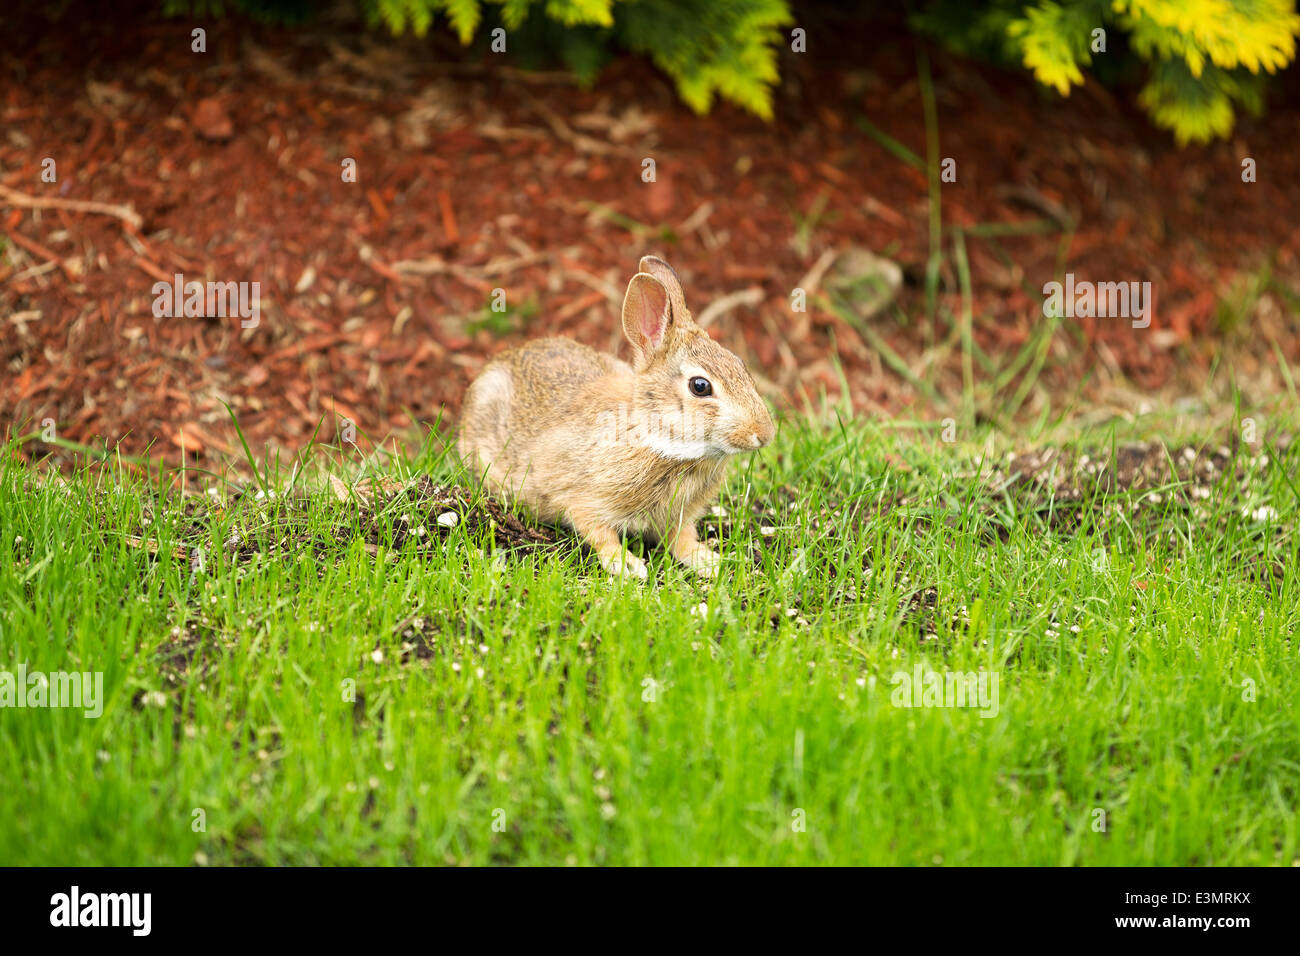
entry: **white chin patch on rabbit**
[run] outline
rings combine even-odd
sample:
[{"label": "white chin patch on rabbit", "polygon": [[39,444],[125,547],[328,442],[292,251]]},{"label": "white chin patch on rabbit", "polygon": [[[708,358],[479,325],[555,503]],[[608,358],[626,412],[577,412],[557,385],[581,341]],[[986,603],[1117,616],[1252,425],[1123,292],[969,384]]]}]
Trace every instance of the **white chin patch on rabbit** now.
[{"label": "white chin patch on rabbit", "polygon": [[645,447],[662,457],[677,460],[688,461],[711,457],[720,457],[727,453],[715,444],[707,441],[679,438],[663,434],[651,434],[643,436],[642,441]]}]

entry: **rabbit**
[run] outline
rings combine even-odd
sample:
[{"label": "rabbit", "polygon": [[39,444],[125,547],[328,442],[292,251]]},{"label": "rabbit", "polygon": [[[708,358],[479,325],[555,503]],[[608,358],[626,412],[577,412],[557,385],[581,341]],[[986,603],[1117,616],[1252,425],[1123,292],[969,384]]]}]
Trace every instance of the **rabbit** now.
[{"label": "rabbit", "polygon": [[628,284],[622,308],[622,328],[634,352],[631,364],[566,338],[542,338],[501,354],[488,363],[467,390],[462,409],[460,456],[493,489],[528,506],[542,521],[565,523],[585,540],[608,573],[647,579],[647,564],[624,548],[622,535],[635,531],[652,543],[663,542],[674,557],[703,578],[717,575],[720,556],[699,540],[695,524],[717,497],[729,457],[765,447],[774,437],[775,424],[745,365],[692,320],[677,273],[661,258],[646,255]]}]

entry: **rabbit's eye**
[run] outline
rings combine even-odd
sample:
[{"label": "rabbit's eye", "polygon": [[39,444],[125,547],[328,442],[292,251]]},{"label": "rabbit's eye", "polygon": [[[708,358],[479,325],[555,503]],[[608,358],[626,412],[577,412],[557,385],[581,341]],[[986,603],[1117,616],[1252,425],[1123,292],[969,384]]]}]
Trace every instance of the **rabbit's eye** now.
[{"label": "rabbit's eye", "polygon": [[690,379],[689,386],[691,393],[698,397],[705,397],[712,394],[712,386],[708,379],[698,376]]}]

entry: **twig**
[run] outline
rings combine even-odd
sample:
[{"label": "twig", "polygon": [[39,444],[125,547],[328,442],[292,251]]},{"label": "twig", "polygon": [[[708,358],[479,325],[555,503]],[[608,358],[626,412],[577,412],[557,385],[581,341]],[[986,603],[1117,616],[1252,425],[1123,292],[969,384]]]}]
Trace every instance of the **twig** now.
[{"label": "twig", "polygon": [[554,253],[543,251],[519,256],[513,259],[493,260],[481,267],[474,267],[450,263],[438,256],[434,256],[419,260],[403,260],[392,263],[391,269],[400,274],[426,275],[449,274],[465,279],[475,280],[510,273],[520,268],[548,260]]},{"label": "twig", "polygon": [[57,253],[15,231],[14,231],[6,234],[14,243],[31,253],[59,267],[70,280],[77,281],[79,272],[71,262],[65,259]]},{"label": "twig", "polygon": [[139,231],[143,224],[142,218],[130,206],[107,203],[89,200],[77,200],[34,197],[0,185],[0,205],[5,205],[37,209],[64,209],[69,211],[105,214],[115,217],[123,221],[135,231]]},{"label": "twig", "polygon": [[680,235],[687,235],[704,225],[714,211],[714,203],[706,200],[699,205],[696,209],[687,219],[683,221],[679,229]]},{"label": "twig", "polygon": [[826,272],[838,256],[838,250],[829,249],[824,252],[801,279],[797,287],[802,288],[807,296],[815,295]]},{"label": "twig", "polygon": [[609,282],[579,269],[565,267],[563,275],[604,294],[606,298],[617,306],[621,305],[623,298],[623,293]]},{"label": "twig", "polygon": [[453,244],[458,243],[460,238],[449,191],[444,189],[439,191],[438,200],[442,216],[447,241]]},{"label": "twig", "polygon": [[760,287],[752,287],[731,293],[715,300],[706,307],[695,320],[697,325],[703,328],[712,323],[715,319],[737,307],[743,306],[756,307],[764,301],[765,295]]},{"label": "twig", "polygon": [[521,88],[522,96],[550,127],[557,137],[572,145],[581,152],[587,152],[599,154],[626,153],[630,150],[615,147],[610,144],[573,131],[563,119],[548,106],[525,89]]}]

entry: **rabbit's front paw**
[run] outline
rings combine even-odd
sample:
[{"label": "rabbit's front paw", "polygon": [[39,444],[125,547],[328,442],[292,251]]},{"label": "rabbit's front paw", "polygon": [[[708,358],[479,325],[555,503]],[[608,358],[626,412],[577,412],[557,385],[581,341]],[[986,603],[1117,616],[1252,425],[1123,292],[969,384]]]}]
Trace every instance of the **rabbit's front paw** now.
[{"label": "rabbit's front paw", "polygon": [[716,577],[721,563],[720,556],[705,546],[699,545],[683,559],[683,563],[701,577],[711,579]]},{"label": "rabbit's front paw", "polygon": [[644,560],[626,551],[620,551],[606,559],[602,559],[602,564],[609,573],[615,576],[621,576],[625,574],[644,580],[648,578],[648,570]]}]

